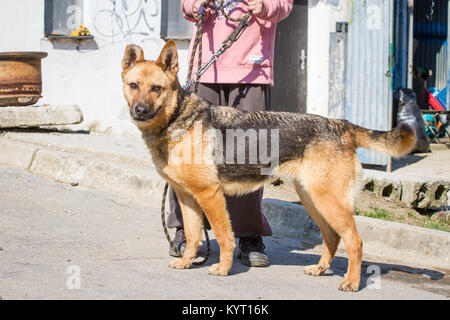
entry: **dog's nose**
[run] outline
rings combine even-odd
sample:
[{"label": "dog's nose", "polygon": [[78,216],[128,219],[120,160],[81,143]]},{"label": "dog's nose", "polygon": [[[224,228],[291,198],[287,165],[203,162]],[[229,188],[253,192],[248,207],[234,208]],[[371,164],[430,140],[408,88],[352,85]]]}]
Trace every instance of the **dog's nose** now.
[{"label": "dog's nose", "polygon": [[138,104],[135,108],[135,114],[139,116],[143,116],[149,113],[149,108],[144,105],[140,104]]}]

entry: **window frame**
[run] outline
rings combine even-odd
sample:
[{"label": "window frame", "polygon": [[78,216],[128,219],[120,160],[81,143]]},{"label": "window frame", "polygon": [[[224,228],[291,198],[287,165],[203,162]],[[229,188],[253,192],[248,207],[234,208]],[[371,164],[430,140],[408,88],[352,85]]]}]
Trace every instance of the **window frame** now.
[{"label": "window frame", "polygon": [[193,23],[185,19],[181,11],[181,0],[172,0],[168,1],[161,1],[161,11],[160,34],[161,38],[165,40],[173,39],[174,40],[180,40],[189,41],[191,38],[194,25]]},{"label": "window frame", "polygon": [[85,39],[93,39],[93,35],[85,36],[71,36],[70,34],[73,30],[66,28],[57,27],[56,25],[61,25],[61,21],[56,22],[57,16],[55,16],[55,4],[63,7],[67,2],[66,11],[67,17],[65,14],[66,23],[71,14],[67,12],[67,8],[71,5],[75,5],[80,7],[80,12],[81,16],[79,24],[83,24],[85,15],[84,11],[85,7],[84,4],[84,0],[44,0],[44,33],[45,37],[51,40],[60,39],[76,39],[80,40]]}]

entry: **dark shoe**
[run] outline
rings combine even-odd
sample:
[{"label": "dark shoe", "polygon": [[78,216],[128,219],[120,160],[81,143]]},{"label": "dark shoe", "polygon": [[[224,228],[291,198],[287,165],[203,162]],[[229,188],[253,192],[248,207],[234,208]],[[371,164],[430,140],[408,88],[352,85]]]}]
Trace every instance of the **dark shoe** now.
[{"label": "dark shoe", "polygon": [[262,241],[262,237],[259,235],[255,235],[250,237],[244,237],[239,239],[239,245],[238,258],[240,259],[241,263],[247,266],[254,267],[267,267],[269,264],[269,259],[267,255],[264,251],[265,247]]},{"label": "dark shoe", "polygon": [[177,230],[175,236],[172,240],[175,246],[178,250],[179,254],[169,245],[169,255],[173,256],[174,257],[182,257],[184,254],[186,247],[186,240],[183,228],[177,228]]}]

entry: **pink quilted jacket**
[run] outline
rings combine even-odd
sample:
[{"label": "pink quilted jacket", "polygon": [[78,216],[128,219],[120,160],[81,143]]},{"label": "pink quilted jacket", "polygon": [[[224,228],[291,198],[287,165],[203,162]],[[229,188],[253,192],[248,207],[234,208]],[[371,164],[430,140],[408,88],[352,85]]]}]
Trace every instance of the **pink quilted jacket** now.
[{"label": "pink quilted jacket", "polygon": [[[264,0],[264,9],[261,17],[252,16],[249,21],[250,25],[236,42],[219,58],[218,62],[209,68],[202,76],[200,81],[204,83],[242,83],[265,84],[273,85],[274,40],[277,23],[288,16],[293,7],[293,0]],[[202,46],[203,44],[202,64],[205,64],[218,49],[222,43],[233,31],[238,22],[232,22],[223,17],[219,7],[220,1],[215,0],[212,13],[207,18],[203,26]],[[224,7],[228,15],[233,18],[239,18],[245,15],[247,11],[247,0],[229,0],[224,2]],[[196,0],[182,0],[181,4],[187,20],[194,21],[188,16],[192,16],[192,8]],[[189,49],[189,58],[191,55],[192,49],[197,28],[195,26]],[[197,53],[196,51],[193,73],[197,70]]]}]

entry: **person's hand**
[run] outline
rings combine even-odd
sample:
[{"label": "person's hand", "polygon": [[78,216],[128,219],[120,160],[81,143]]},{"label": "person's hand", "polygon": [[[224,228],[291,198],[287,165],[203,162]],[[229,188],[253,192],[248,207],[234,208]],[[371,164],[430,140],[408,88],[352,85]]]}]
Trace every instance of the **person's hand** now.
[{"label": "person's hand", "polygon": [[248,0],[248,10],[250,11],[257,16],[259,16],[261,13],[262,15],[264,5],[263,0]]},{"label": "person's hand", "polygon": [[[194,4],[192,8],[193,14],[196,19],[198,16],[198,11],[201,5],[205,0],[197,0]],[[204,15],[205,21],[209,13],[210,8],[207,8]]]}]

